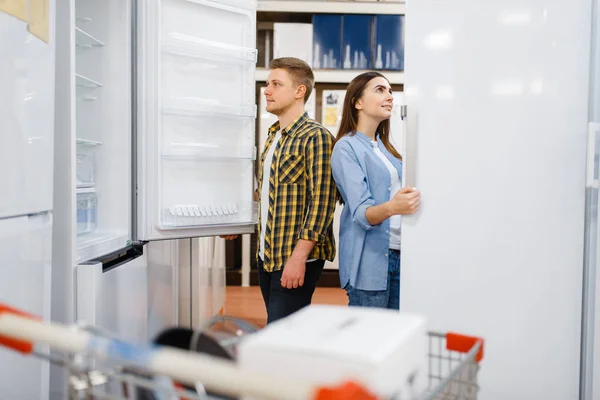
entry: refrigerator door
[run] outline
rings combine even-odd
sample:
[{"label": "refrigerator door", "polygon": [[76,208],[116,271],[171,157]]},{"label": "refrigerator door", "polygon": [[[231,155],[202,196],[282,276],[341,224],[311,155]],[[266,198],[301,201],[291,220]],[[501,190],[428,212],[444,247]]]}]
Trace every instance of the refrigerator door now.
[{"label": "refrigerator door", "polygon": [[[2,121],[2,144],[0,148],[0,187],[2,191],[0,198],[0,218],[37,213],[52,210],[54,91],[54,1],[49,1],[49,34],[47,42],[29,32],[27,23],[6,13],[0,13],[0,121]],[[18,4],[13,9],[18,10]]]},{"label": "refrigerator door", "polygon": [[[51,214],[45,213],[39,215],[20,217],[0,220],[0,285],[0,302],[23,310],[46,320],[50,319],[51,252],[52,238],[52,229]],[[0,399],[31,400],[48,399],[49,371],[49,363],[30,355],[25,356],[0,346]],[[38,349],[44,352],[48,349]]]},{"label": "refrigerator door", "polygon": [[[402,218],[401,310],[426,314],[430,329],[469,333],[486,338],[486,353],[478,379],[481,399],[577,399],[579,395],[580,329],[582,296],[584,197],[590,39],[590,1],[580,0],[521,1],[517,9],[496,2],[460,1],[444,2],[427,0],[412,2],[406,24],[406,79],[404,90],[408,106],[406,168],[407,183],[422,191],[421,208],[417,214]],[[561,34],[556,34],[558,20]]]},{"label": "refrigerator door", "polygon": [[137,216],[138,240],[152,240],[252,232],[257,219],[257,207],[253,199],[254,160],[256,156],[255,141],[255,70],[256,2],[249,0],[157,0],[139,3],[139,25],[141,34],[138,51],[138,155]]}]

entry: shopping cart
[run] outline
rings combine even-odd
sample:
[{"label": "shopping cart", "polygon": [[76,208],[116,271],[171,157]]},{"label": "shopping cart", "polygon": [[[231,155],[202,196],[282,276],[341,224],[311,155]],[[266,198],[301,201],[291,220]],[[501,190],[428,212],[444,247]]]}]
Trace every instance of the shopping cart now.
[{"label": "shopping cart", "polygon": [[[27,355],[32,355],[67,369],[69,374],[68,391],[69,399],[108,399],[165,400],[186,399],[219,400],[245,397],[268,400],[379,400],[362,386],[352,381],[343,382],[333,387],[316,387],[309,383],[266,376],[241,369],[235,365],[235,345],[255,329],[243,321],[225,317],[216,317],[203,326],[213,328],[231,322],[236,328],[211,337],[224,349],[224,354],[204,354],[166,346],[137,346],[120,340],[89,326],[69,326],[45,322],[14,308],[0,304],[0,344]],[[483,339],[456,334],[429,333],[429,388],[417,400],[476,400],[478,390],[477,375],[483,355]],[[52,350],[52,354],[37,351],[34,344],[45,345]],[[192,334],[192,338],[196,344],[200,336]]]}]

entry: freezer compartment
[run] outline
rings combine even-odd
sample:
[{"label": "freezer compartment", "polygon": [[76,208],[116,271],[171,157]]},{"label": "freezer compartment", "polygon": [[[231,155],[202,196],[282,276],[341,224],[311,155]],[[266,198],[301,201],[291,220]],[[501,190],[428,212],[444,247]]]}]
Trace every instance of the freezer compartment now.
[{"label": "freezer compartment", "polygon": [[239,158],[254,159],[256,155],[256,149],[254,144],[255,128],[255,120],[251,117],[217,115],[206,113],[199,113],[195,115],[190,115],[170,113],[163,113],[162,118],[162,157],[193,157],[216,158]]},{"label": "freezer compartment", "polygon": [[102,143],[98,142],[78,139],[76,143],[76,160],[77,164],[76,169],[77,187],[81,188],[86,187],[90,187],[95,185],[95,154],[97,147]]},{"label": "freezer compartment", "polygon": [[81,235],[91,233],[97,230],[98,206],[98,200],[96,192],[92,187],[88,189],[81,189],[77,191],[77,235]]},{"label": "freezer compartment", "polygon": [[[161,69],[161,86],[163,102],[163,108],[173,108],[178,101],[185,100],[189,102],[217,106],[229,106],[238,108],[253,107],[255,103],[255,54],[250,59],[236,58],[230,58],[225,56],[205,53],[199,53],[182,48],[171,48],[163,51]],[[234,55],[242,57],[243,50],[235,50]]]},{"label": "freezer compartment", "polygon": [[168,43],[173,36],[180,35],[243,47],[254,47],[256,32],[255,25],[256,1],[250,0],[222,0],[218,2],[203,0],[162,0],[161,5],[162,21],[162,43]]},{"label": "freezer compartment", "polygon": [[189,159],[167,158],[162,160],[162,181],[160,216],[159,228],[164,229],[171,229],[202,226],[255,224],[257,220],[257,206],[253,201],[253,161],[246,159]]}]

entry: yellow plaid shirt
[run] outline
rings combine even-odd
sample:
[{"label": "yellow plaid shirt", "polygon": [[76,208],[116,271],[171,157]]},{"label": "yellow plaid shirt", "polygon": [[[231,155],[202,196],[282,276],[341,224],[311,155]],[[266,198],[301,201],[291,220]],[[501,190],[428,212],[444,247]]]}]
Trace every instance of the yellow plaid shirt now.
[{"label": "yellow plaid shirt", "polygon": [[[310,119],[306,112],[282,131],[282,135],[274,151],[270,172],[269,189],[269,207],[265,233],[264,270],[270,272],[282,269],[293,251],[298,240],[303,239],[317,242],[308,259],[322,259],[332,261],[336,252],[332,226],[334,215],[336,196],[336,187],[331,170],[331,157],[334,139],[330,132],[314,120]],[[260,160],[258,172],[258,193],[262,187],[263,167],[266,156],[280,126],[278,122],[271,126]],[[261,221],[258,223],[258,241],[261,236]]]}]

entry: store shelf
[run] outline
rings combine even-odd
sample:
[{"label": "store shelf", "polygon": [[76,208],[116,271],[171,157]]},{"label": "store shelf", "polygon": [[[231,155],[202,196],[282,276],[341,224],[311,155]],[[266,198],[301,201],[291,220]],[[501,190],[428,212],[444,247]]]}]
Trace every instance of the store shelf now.
[{"label": "store shelf", "polygon": [[[314,70],[315,82],[318,83],[348,83],[356,76],[367,71],[361,70],[335,70]],[[400,71],[379,71],[389,80],[391,84],[404,84],[404,72]],[[256,68],[255,78],[257,82],[265,82],[268,76],[269,70],[262,68]]]},{"label": "store shelf", "polygon": [[330,13],[353,14],[381,14],[404,15],[406,10],[406,6],[404,2],[361,1],[306,1],[290,0],[286,1],[266,0],[259,0],[258,3],[257,11],[268,12],[285,12],[308,13]]}]

